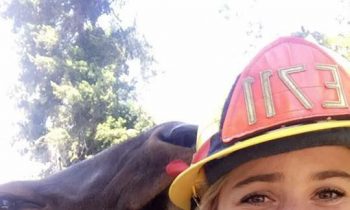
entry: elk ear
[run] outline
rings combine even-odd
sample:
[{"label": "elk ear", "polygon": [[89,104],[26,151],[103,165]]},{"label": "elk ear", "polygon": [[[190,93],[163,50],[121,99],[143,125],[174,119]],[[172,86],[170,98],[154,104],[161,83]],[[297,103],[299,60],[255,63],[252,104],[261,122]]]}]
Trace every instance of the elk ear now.
[{"label": "elk ear", "polygon": [[[196,140],[197,126],[176,122],[168,122],[160,125],[149,131],[150,133],[146,135],[142,135],[138,136],[135,142],[139,139],[144,143],[128,154],[127,158],[124,158],[123,168],[117,172],[114,177],[104,189],[104,195],[109,206],[118,209],[141,209],[145,207],[152,209],[162,209],[161,206],[167,206],[170,202],[166,192],[174,177],[169,175],[169,171],[173,174],[174,170],[167,170],[167,165],[174,160],[180,160],[189,165],[194,151],[194,147]],[[156,199],[160,196],[163,199]]]},{"label": "elk ear", "polygon": [[160,139],[165,142],[176,145],[185,147],[192,148],[195,146],[197,134],[198,126],[179,122],[173,122],[167,124],[160,130],[159,135],[159,139]]}]

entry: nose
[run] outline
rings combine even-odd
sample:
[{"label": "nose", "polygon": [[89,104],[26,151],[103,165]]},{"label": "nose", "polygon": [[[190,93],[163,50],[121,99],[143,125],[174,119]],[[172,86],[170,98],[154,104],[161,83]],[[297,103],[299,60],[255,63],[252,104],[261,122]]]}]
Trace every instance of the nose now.
[{"label": "nose", "polygon": [[308,208],[304,207],[304,208],[296,206],[292,206],[294,207],[287,207],[279,209],[280,210],[311,210]]},{"label": "nose", "polygon": [[312,210],[308,204],[304,202],[299,202],[294,200],[294,201],[287,202],[281,205],[279,209],[278,207],[278,210]]}]

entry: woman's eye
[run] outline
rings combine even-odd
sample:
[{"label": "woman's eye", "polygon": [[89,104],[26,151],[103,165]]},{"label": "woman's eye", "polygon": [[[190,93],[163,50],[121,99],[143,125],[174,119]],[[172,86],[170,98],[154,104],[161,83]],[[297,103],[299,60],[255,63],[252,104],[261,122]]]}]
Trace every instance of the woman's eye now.
[{"label": "woman's eye", "polygon": [[335,200],[341,198],[345,196],[345,193],[337,189],[333,189],[327,188],[328,189],[323,189],[317,192],[315,196],[316,201],[317,200],[330,201]]},{"label": "woman's eye", "polygon": [[263,204],[264,203],[274,201],[266,195],[262,194],[249,194],[247,195],[246,196],[242,198],[240,202],[243,203],[255,205]]}]

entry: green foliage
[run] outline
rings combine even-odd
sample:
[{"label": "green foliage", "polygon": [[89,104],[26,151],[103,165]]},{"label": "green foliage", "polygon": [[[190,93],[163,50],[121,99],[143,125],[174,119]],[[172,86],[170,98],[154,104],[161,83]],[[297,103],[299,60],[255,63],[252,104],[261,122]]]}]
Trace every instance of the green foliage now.
[{"label": "green foliage", "polygon": [[[148,68],[153,59],[148,52],[149,45],[137,34],[134,25],[123,29],[118,21],[116,10],[121,9],[120,2],[109,0],[12,0],[3,15],[14,21],[14,31],[20,36],[21,57],[22,69],[18,90],[15,94],[21,108],[25,114],[24,120],[20,123],[21,131],[18,139],[30,142],[32,147],[29,151],[33,153],[33,157],[44,162],[48,165],[45,175],[66,167],[77,161],[84,159],[108,147],[112,144],[119,143],[135,135],[144,129],[153,125],[152,121],[137,103],[135,95],[138,80],[131,75],[128,66],[128,61],[139,62],[141,67],[139,74],[146,80],[155,73]],[[109,17],[109,27],[101,27],[99,21],[102,16]]]},{"label": "green foliage", "polygon": [[127,139],[131,136],[133,136],[136,134],[136,130],[132,129],[127,129],[125,126],[126,120],[122,118],[120,118],[116,119],[110,116],[109,116],[106,122],[102,123],[97,126],[96,139],[100,141],[103,145],[107,144],[108,145],[115,143],[119,143]]},{"label": "green foliage", "polygon": [[334,36],[326,36],[324,40],[324,44],[346,58],[350,61],[350,33],[346,34],[341,34]]},{"label": "green foliage", "polygon": [[310,36],[321,45],[322,45],[330,49],[338,54],[342,56],[346,59],[350,61],[350,33],[341,33],[334,35],[330,35],[317,31],[311,31],[302,26],[300,31],[294,33],[291,35],[302,37],[306,37]]}]

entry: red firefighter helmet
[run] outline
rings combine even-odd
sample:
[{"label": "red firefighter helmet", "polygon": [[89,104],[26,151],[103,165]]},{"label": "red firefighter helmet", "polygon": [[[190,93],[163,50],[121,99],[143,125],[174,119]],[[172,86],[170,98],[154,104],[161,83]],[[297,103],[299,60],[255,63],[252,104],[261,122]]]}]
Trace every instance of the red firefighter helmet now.
[{"label": "red firefighter helmet", "polygon": [[[292,37],[284,37],[275,41],[263,49],[242,72],[236,81],[226,101],[218,131],[200,146],[193,159],[191,166],[179,175],[172,184],[169,193],[171,200],[179,207],[186,210],[190,210],[190,201],[204,182],[212,183],[221,175],[231,170],[236,166],[252,159],[293,150],[320,145],[350,145],[350,137],[348,142],[319,142],[315,141],[301,142],[287,142],[287,137],[309,132],[320,131],[333,128],[350,127],[350,110],[349,106],[350,94],[350,76],[344,67],[340,65],[328,54],[318,46],[303,39]],[[218,162],[227,161],[225,168],[216,166]],[[247,148],[251,148],[250,153],[247,153]]]}]

